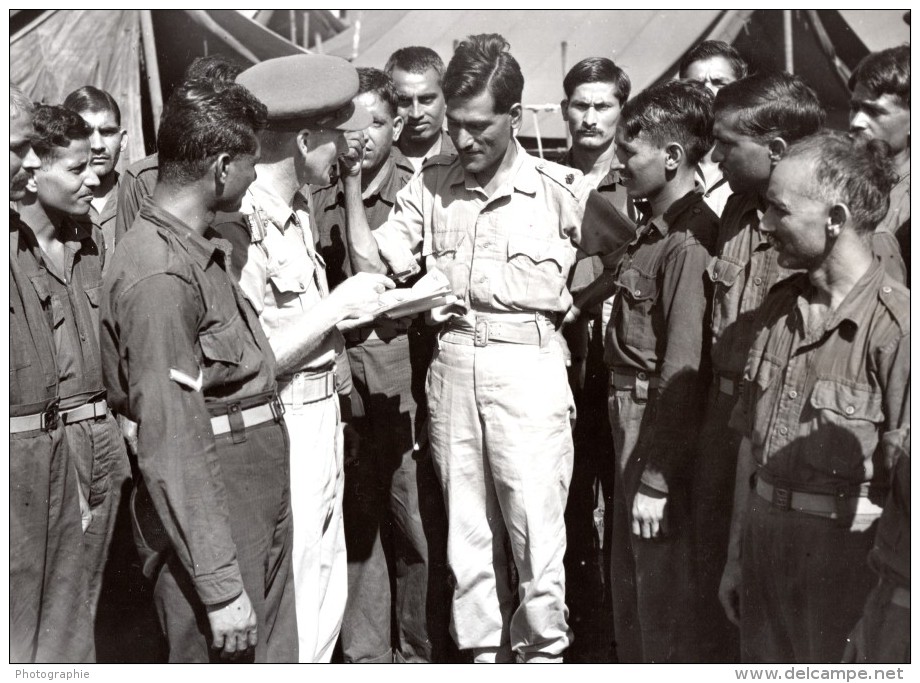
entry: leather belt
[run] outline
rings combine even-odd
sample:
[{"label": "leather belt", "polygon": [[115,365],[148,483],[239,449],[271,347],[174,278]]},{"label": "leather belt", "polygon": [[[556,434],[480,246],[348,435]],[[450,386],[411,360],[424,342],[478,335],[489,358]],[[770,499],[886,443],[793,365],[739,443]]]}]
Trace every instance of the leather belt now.
[{"label": "leather belt", "polygon": [[770,502],[773,507],[783,510],[792,510],[833,519],[839,519],[858,514],[880,516],[882,508],[869,500],[867,496],[852,495],[844,491],[836,495],[814,493],[794,490],[771,485],[758,476],[756,484],[756,492],[763,499]]},{"label": "leather belt", "polygon": [[279,397],[285,405],[302,405],[320,401],[335,395],[336,391],[336,383],[335,368],[329,370],[316,372],[305,371],[296,373],[285,384],[279,391]]},{"label": "leather belt", "polygon": [[19,433],[33,431],[52,431],[57,427],[59,415],[57,400],[47,408],[41,412],[23,416],[10,417],[10,433]]},{"label": "leather belt", "polygon": [[242,421],[243,428],[253,427],[271,421],[280,421],[284,411],[283,405],[276,397],[267,403],[241,410],[239,404],[231,404],[228,408],[228,414],[211,417],[212,432],[216,436],[232,432],[231,419]]},{"label": "leather belt", "polygon": [[614,389],[621,390],[635,389],[637,385],[646,384],[647,388],[651,390],[657,390],[660,384],[660,378],[643,371],[635,371],[611,370],[610,375],[610,384]]},{"label": "leather belt", "polygon": [[61,419],[64,424],[70,424],[90,419],[96,419],[104,417],[108,414],[107,400],[103,399],[102,400],[76,407],[71,409],[61,410],[60,415]]}]

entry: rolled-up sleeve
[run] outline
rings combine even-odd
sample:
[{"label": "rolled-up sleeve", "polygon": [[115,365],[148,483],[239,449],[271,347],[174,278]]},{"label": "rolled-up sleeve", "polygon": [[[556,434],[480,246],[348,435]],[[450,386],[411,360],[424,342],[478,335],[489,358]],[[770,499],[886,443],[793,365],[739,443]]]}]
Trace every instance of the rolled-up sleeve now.
[{"label": "rolled-up sleeve", "polygon": [[889,470],[893,470],[898,458],[909,452],[910,426],[910,333],[906,332],[878,351],[877,360],[883,391],[884,422],[881,437],[881,447]]},{"label": "rolled-up sleeve", "polygon": [[374,236],[381,258],[385,261],[394,277],[400,281],[405,281],[419,272],[421,267],[419,261],[422,253],[425,225],[424,205],[426,189],[423,175],[419,174],[406,185],[396,194],[395,202],[386,222],[373,231]]},{"label": "rolled-up sleeve", "polygon": [[615,265],[635,236],[636,224],[624,213],[618,209],[601,193],[589,187],[582,180],[574,192],[575,200],[573,213],[564,224],[568,226],[567,232],[572,241],[587,255],[598,255],[605,256],[604,265]]},{"label": "rolled-up sleeve", "polygon": [[128,413],[139,425],[139,466],[154,505],[175,552],[193,580],[197,592],[204,605],[214,604],[234,598],[242,592],[243,586],[230,529],[229,511],[209,416],[201,389],[201,375],[195,348],[197,333],[196,291],[193,284],[176,275],[162,273],[147,277],[123,292],[114,301],[113,309],[120,326],[122,355],[128,382]]}]

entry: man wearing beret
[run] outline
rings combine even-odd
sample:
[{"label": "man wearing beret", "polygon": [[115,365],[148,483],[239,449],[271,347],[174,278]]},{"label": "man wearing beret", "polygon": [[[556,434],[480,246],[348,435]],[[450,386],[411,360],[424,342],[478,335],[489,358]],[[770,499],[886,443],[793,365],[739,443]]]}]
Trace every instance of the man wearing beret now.
[{"label": "man wearing beret", "polygon": [[308,184],[327,185],[333,181],[338,158],[348,150],[343,131],[364,129],[372,121],[367,111],[351,102],[359,86],[357,71],[343,59],[320,55],[300,55],[264,61],[241,73],[236,81],[251,90],[268,107],[268,125],[260,134],[261,156],[256,180],[245,195],[240,211],[216,217],[216,230],[233,244],[233,265],[242,289],[253,304],[277,360],[277,379],[291,439],[290,473],[294,527],[293,561],[300,662],[329,662],[340,630],[347,596],[347,569],[342,512],[343,486],[343,452],[341,415],[336,383],[336,357],[345,357],[341,331],[369,321],[378,304],[378,296],[393,283],[383,275],[357,274],[329,292],[323,259],[316,249],[304,186]]}]

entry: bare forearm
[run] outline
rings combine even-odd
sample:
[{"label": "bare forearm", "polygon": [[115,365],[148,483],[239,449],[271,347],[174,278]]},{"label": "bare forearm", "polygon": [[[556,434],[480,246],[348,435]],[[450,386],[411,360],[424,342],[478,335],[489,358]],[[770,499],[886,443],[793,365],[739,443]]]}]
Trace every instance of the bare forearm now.
[{"label": "bare forearm", "polygon": [[289,374],[300,369],[322,343],[339,321],[345,317],[340,310],[336,310],[334,301],[326,297],[304,314],[296,324],[272,335],[270,341],[277,363],[276,371],[278,375]]},{"label": "bare forearm", "polygon": [[346,237],[352,269],[357,272],[386,273],[387,269],[380,257],[377,246],[366,217],[360,186],[360,176],[347,176],[344,181],[346,204]]}]

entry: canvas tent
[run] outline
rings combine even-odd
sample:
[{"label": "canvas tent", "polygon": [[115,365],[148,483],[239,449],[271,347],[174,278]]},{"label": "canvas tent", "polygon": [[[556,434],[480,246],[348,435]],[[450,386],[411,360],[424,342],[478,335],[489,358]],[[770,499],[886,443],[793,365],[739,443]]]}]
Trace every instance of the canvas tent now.
[{"label": "canvas tent", "polygon": [[[566,70],[585,56],[608,56],[628,72],[635,93],[656,82],[674,77],[681,57],[694,45],[709,38],[732,42],[756,68],[786,69],[786,37],[782,10],[377,10],[347,12],[350,28],[324,44],[326,52],[353,59],[356,66],[382,66],[393,51],[406,45],[423,44],[432,47],[447,61],[457,41],[472,33],[497,32],[505,36],[525,75],[524,103],[537,111],[526,117],[521,135],[529,138],[539,131],[544,138],[563,138],[566,131],[557,108],[540,110],[543,105],[556,106],[564,95],[561,84]],[[909,41],[909,27],[902,21],[903,11],[831,10],[791,10],[792,68],[812,84],[832,112],[832,123],[842,125],[846,119],[847,95],[839,65],[851,70],[870,49],[876,50]]]}]

